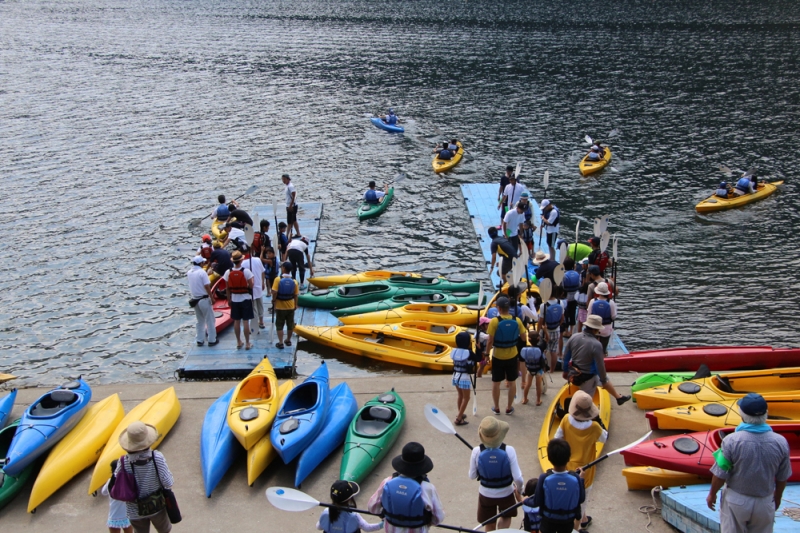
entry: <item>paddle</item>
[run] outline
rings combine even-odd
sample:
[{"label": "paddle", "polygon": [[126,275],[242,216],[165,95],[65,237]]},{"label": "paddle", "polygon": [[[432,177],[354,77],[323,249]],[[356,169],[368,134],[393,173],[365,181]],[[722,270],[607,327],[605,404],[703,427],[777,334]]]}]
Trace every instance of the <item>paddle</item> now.
[{"label": "paddle", "polygon": [[563,264],[558,264],[555,268],[553,272],[553,278],[557,286],[561,284],[565,275],[566,270]]},{"label": "paddle", "polygon": [[631,443],[608,453],[594,460],[581,468],[582,472],[602,461],[613,455],[620,453],[629,449],[645,441],[651,435],[652,431],[650,431],[642,437]]},{"label": "paddle", "polygon": [[552,292],[552,283],[549,278],[545,278],[540,280],[539,287],[539,292],[542,303],[546,303],[550,299]]},{"label": "paddle", "polygon": [[424,407],[424,413],[427,420],[434,428],[443,433],[454,435],[471,450],[475,448],[457,433],[448,417],[434,405],[430,404],[426,404]]},{"label": "paddle", "polygon": [[567,241],[562,241],[559,247],[559,264],[563,264],[568,255],[568,251],[567,253],[568,248],[566,242]]},{"label": "paddle", "polygon": [[[474,371],[471,378],[474,396],[473,397],[473,409],[472,407],[473,416],[477,416],[477,392],[476,388],[477,384],[477,377],[478,363],[475,363]],[[475,348],[476,354],[482,357],[482,353],[479,340],[480,312],[477,312],[478,317],[476,325],[475,344],[476,342]],[[477,306],[481,307],[484,296],[483,292],[482,279],[479,284],[479,289]]]},{"label": "paddle", "polygon": [[[614,284],[615,290],[618,285],[617,280],[617,239],[615,234],[613,239],[612,250],[612,256],[613,260],[612,269],[612,276]],[[614,297],[616,300],[616,295]]]},{"label": "paddle", "polygon": [[588,135],[586,135],[584,139],[586,143],[586,144],[591,145],[593,144],[593,142],[592,138]]},{"label": "paddle", "polygon": [[607,230],[608,224],[610,217],[610,215],[604,215],[600,217],[599,222],[598,228],[599,234],[598,232],[596,236],[601,236]]},{"label": "paddle", "polygon": [[575,240],[574,256],[573,258],[576,264],[577,264],[577,257],[579,233],[580,224],[580,220],[576,221]]},{"label": "paddle", "polygon": [[600,246],[601,252],[605,252],[608,246],[610,238],[610,235],[608,231],[605,231],[602,235],[600,243]]},{"label": "paddle", "polygon": [[[547,191],[549,184],[549,170],[546,170],[543,177],[543,185],[544,187],[543,200],[546,199]],[[540,226],[539,244],[539,248],[543,251],[542,242],[542,234],[544,229],[545,223],[545,218],[543,213],[542,216],[542,222]]]},{"label": "paddle", "polygon": [[[503,516],[507,512],[517,508],[523,505],[525,501],[521,501],[516,503],[509,507],[501,511],[497,514],[483,522],[482,522],[473,528],[473,531],[476,531],[480,528],[486,525],[495,521]],[[500,533],[504,531],[517,531],[513,529],[504,529],[502,530],[497,530],[497,533]]]},{"label": "paddle", "polygon": [[[199,225],[202,221],[212,216],[214,212],[212,212],[202,218],[198,218],[192,219],[189,223],[189,228],[195,227]],[[234,202],[249,194],[253,193],[259,187],[256,185],[253,185],[245,191],[246,192],[232,201]]]}]

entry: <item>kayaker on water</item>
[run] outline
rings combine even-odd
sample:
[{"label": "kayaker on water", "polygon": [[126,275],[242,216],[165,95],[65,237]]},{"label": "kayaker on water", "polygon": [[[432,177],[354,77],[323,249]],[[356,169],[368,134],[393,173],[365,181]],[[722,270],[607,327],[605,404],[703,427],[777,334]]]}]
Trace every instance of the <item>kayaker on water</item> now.
[{"label": "kayaker on water", "polygon": [[732,192],[730,186],[723,180],[719,185],[717,190],[715,191],[715,195],[719,197],[727,199]]},{"label": "kayaker on water", "polygon": [[753,181],[751,176],[745,175],[737,181],[733,191],[736,196],[740,196],[753,193],[755,192]]},{"label": "kayaker on water", "polygon": [[384,191],[379,191],[375,189],[376,185],[376,181],[370,181],[368,184],[368,188],[363,197],[366,203],[373,205],[378,205],[386,194],[388,194],[388,184],[385,184]]},{"label": "kayaker on water", "polygon": [[226,199],[225,195],[220,194],[218,197],[219,206],[213,210],[212,218],[213,218],[221,222],[226,221],[230,215],[230,211]]},{"label": "kayaker on water", "polygon": [[[452,152],[454,155],[458,153],[459,148],[457,144],[458,140],[456,139],[451,139],[449,142],[448,146],[448,150]],[[443,143],[443,147],[444,145],[446,143]]]},{"label": "kayaker on water", "polygon": [[396,470],[396,474],[385,478],[368,502],[368,512],[385,515],[384,526],[386,533],[427,533],[431,527],[441,523],[445,516],[439,496],[434,486],[425,475],[433,469],[433,463],[425,453],[424,447],[416,442],[409,442],[402,448],[402,454],[392,459],[392,467]]},{"label": "kayaker on water", "polygon": [[449,160],[453,158],[454,154],[447,147],[447,143],[444,143],[444,145],[438,145],[433,151],[433,153],[438,153],[437,158],[441,160]]},{"label": "kayaker on water", "polygon": [[542,222],[546,235],[546,239],[549,249],[550,257],[555,257],[555,243],[558,237],[558,233],[560,228],[559,224],[560,216],[560,210],[549,200],[545,199],[540,203],[540,208],[542,211]]},{"label": "kayaker on water", "polygon": [[358,513],[339,509],[338,507],[357,507],[353,498],[361,491],[358,483],[341,480],[337,480],[332,484],[330,492],[332,504],[336,505],[337,507],[325,508],[322,512],[315,528],[326,533],[355,533],[362,531],[367,533],[383,529],[384,521],[371,525]]},{"label": "kayaker on water", "polygon": [[385,124],[390,125],[397,125],[398,121],[398,117],[394,112],[393,108],[390,108],[387,115],[381,115],[380,118]]}]

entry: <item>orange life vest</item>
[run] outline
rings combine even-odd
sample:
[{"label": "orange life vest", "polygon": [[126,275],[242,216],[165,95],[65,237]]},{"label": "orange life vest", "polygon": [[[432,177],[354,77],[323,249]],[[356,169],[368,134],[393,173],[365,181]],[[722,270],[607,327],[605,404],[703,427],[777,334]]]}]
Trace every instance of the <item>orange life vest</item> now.
[{"label": "orange life vest", "polygon": [[238,270],[234,269],[230,269],[228,277],[227,286],[231,294],[250,294],[251,290],[248,285],[243,269]]}]

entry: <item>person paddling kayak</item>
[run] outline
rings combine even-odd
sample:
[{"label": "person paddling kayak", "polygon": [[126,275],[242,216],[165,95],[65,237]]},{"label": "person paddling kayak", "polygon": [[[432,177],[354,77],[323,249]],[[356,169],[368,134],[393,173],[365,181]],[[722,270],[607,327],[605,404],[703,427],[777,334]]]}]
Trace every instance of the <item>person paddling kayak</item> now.
[{"label": "person paddling kayak", "polygon": [[368,190],[364,193],[363,198],[365,202],[372,205],[376,205],[380,203],[382,199],[388,192],[388,184],[385,184],[384,191],[380,191],[376,190],[376,181],[370,181],[368,185]]}]

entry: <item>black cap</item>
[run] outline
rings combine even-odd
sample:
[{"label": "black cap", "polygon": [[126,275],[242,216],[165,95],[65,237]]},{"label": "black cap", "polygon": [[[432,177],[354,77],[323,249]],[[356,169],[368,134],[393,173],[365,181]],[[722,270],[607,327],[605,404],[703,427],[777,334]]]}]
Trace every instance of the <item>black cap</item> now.
[{"label": "black cap", "polygon": [[506,167],[506,171],[509,172],[513,171],[515,170],[513,166],[509,165]]},{"label": "black cap", "polygon": [[490,226],[487,231],[489,236],[493,238],[497,236],[498,232],[497,228],[493,226]]},{"label": "black cap", "polygon": [[374,180],[370,180],[368,184],[369,187],[372,188],[376,186],[376,182]]},{"label": "black cap", "polygon": [[502,308],[506,309],[510,307],[510,301],[508,297],[504,295],[499,297],[498,297],[495,302],[498,309]]},{"label": "black cap", "polygon": [[332,502],[336,504],[343,504],[360,492],[360,488],[358,483],[341,480],[337,480],[332,484],[330,493]]}]

